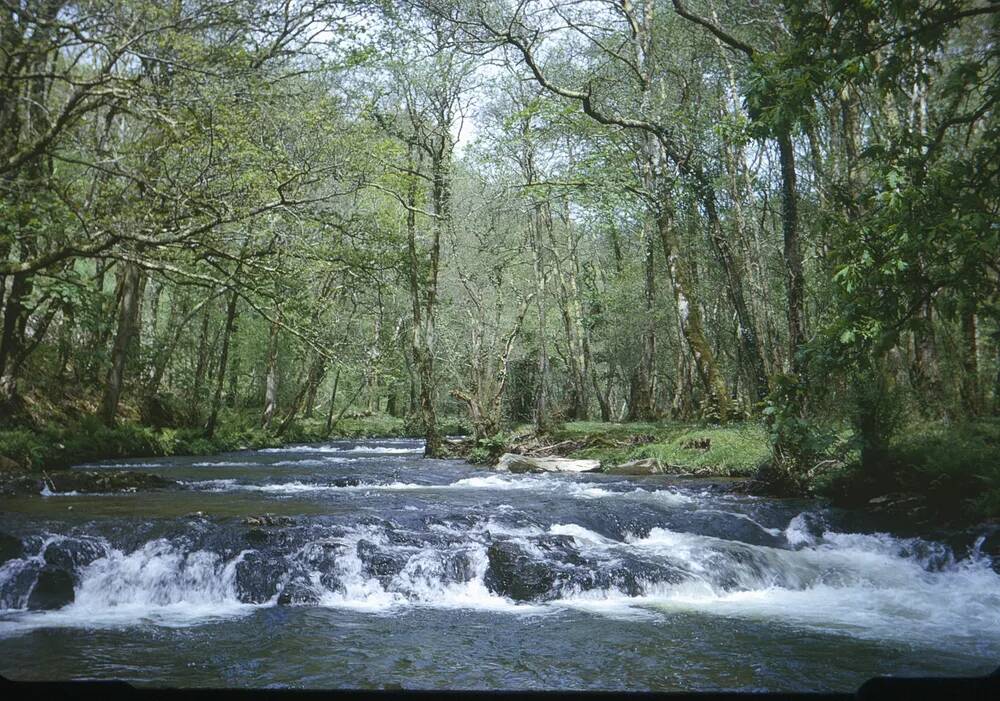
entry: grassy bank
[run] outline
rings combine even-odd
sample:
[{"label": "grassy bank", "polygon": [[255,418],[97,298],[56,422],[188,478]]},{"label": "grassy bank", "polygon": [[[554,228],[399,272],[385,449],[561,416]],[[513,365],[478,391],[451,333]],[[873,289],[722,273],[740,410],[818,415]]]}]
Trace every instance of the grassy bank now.
[{"label": "grassy bank", "polygon": [[[876,469],[862,470],[856,438],[847,426],[831,426],[829,447],[815,465],[801,465],[808,491],[842,506],[865,507],[876,505],[905,508],[924,520],[979,521],[1000,518],[1000,419],[991,418],[961,423],[911,423],[899,429],[890,443],[883,463]],[[751,478],[772,460],[767,433],[762,423],[749,422],[722,426],[679,422],[618,424],[593,422],[570,422],[550,431],[544,438],[530,437],[531,447],[555,446],[557,454],[578,458],[598,459],[605,469],[637,460],[654,459],[662,472],[671,473]],[[521,427],[513,433],[515,444],[530,432],[529,427]]]},{"label": "grassy bank", "polygon": [[651,459],[658,461],[666,472],[672,472],[729,476],[751,476],[770,456],[765,432],[759,424],[749,423],[718,426],[674,422],[617,424],[592,422],[570,422],[551,433],[554,441],[585,441],[589,444],[570,453],[570,457],[600,460],[604,467],[636,460]]},{"label": "grassy bank", "polygon": [[289,443],[314,442],[335,438],[370,438],[402,436],[409,433],[403,419],[382,415],[342,419],[328,433],[322,420],[304,420],[293,423],[281,435],[263,430],[257,425],[255,416],[232,414],[226,417],[213,437],[208,437],[200,428],[155,428],[134,423],[121,423],[113,427],[106,427],[94,418],[63,424],[50,423],[38,428],[17,428],[0,430],[0,466],[6,471],[32,471],[58,469],[76,464],[106,459],[179,455],[202,455],[236,450],[274,447]]}]

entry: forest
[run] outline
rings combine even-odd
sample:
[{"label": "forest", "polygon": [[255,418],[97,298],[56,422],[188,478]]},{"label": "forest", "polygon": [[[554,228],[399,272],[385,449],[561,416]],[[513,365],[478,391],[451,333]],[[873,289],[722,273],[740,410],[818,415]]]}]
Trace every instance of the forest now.
[{"label": "forest", "polygon": [[676,467],[672,453],[724,447],[743,473],[774,494],[830,493],[867,501],[891,492],[931,495],[980,520],[1000,514],[1000,3],[987,0],[382,0],[1,0],[0,43],[0,466],[5,472],[36,471],[102,457],[208,452],[348,435],[420,435],[428,458],[460,454],[487,463],[524,440],[570,443],[572,451],[606,461],[658,457]]}]

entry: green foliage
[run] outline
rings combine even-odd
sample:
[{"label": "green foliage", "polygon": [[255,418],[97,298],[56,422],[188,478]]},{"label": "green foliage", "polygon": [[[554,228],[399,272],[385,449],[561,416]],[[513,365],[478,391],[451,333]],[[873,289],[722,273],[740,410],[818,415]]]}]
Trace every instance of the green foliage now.
[{"label": "green foliage", "polygon": [[830,474],[817,481],[817,491],[849,505],[862,505],[872,498],[893,492],[923,495],[933,512],[943,519],[962,521],[1000,517],[1000,423],[995,419],[981,419],[962,423],[926,422],[903,424],[896,429],[894,436],[884,448],[885,461],[880,471],[862,467],[858,454],[841,470]]},{"label": "green foliage", "polygon": [[772,390],[763,409],[774,465],[794,482],[801,480],[805,472],[828,454],[835,437],[831,430],[822,428],[807,417],[805,406],[808,395],[807,386],[802,378],[794,375],[781,374],[772,378]]},{"label": "green foliage", "polygon": [[493,464],[501,455],[507,451],[510,443],[510,436],[504,433],[498,433],[489,437],[479,439],[468,456],[468,462],[475,464]]},{"label": "green foliage", "polygon": [[849,394],[852,411],[852,419],[862,467],[874,474],[883,473],[890,469],[893,457],[889,449],[892,440],[905,419],[905,403],[899,389],[884,368],[869,368],[852,377]]},{"label": "green foliage", "polygon": [[574,457],[600,460],[605,465],[619,464],[633,460],[648,458],[656,459],[670,471],[727,476],[749,476],[770,456],[766,435],[759,424],[751,423],[716,426],[677,422],[608,424],[595,422],[570,422],[552,436],[557,440],[580,440],[586,438],[592,445],[572,453]]},{"label": "green foliage", "polygon": [[34,432],[26,429],[0,430],[0,455],[12,461],[21,467],[27,469],[39,464],[45,456],[45,445],[40,441],[38,435]]}]

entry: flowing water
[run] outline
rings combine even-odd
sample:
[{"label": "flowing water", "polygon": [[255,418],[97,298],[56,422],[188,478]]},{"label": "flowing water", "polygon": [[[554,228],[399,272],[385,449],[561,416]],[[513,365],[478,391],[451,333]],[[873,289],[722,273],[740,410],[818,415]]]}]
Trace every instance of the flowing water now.
[{"label": "flowing water", "polygon": [[[814,503],[733,495],[706,481],[600,475],[505,475],[451,461],[422,459],[419,441],[380,440],[102,465],[154,472],[181,482],[180,488],[107,495],[45,495],[0,499],[0,531],[21,540],[23,552],[0,565],[0,673],[15,679],[115,678],[158,685],[452,688],[850,690],[876,674],[985,674],[1000,663],[1000,578],[975,533],[940,540],[895,531],[860,515],[820,508]],[[42,571],[69,573],[74,601],[56,610],[28,610]]]}]

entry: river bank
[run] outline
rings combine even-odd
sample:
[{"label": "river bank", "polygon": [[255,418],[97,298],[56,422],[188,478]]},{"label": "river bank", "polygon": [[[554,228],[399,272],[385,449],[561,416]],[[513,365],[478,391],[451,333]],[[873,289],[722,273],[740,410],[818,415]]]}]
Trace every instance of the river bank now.
[{"label": "river bank", "polygon": [[[808,468],[807,490],[801,496],[825,500],[836,506],[886,513],[918,523],[960,528],[997,522],[1000,515],[1000,422],[985,420],[960,426],[926,425],[903,433],[894,444],[890,462],[881,474],[867,474],[857,467],[858,455],[847,429],[835,434],[823,460]],[[154,482],[138,481],[134,474],[117,476],[106,469],[88,485],[83,471],[64,478],[57,474],[69,467],[103,460],[207,455],[231,451],[269,449],[341,438],[385,438],[412,435],[403,419],[382,415],[342,417],[329,432],[322,420],[303,420],[287,425],[282,433],[263,430],[247,417],[229,417],[212,438],[195,428],[155,428],[127,422],[111,428],[93,420],[37,428],[0,430],[0,493],[29,493],[48,488],[53,491],[139,490]],[[728,489],[766,496],[781,496],[757,477],[769,466],[771,455],[766,430],[758,421],[720,425],[683,422],[631,423],[567,422],[538,436],[525,425],[475,445],[471,440],[447,442],[450,456],[492,466],[503,453],[597,461],[602,472],[623,475],[665,475],[726,479]],[[444,428],[451,433],[463,432],[461,421],[449,421]]]},{"label": "river bank", "polygon": [[222,424],[214,436],[208,436],[202,428],[180,427],[155,427],[126,421],[111,428],[94,419],[84,419],[77,422],[51,423],[40,427],[0,429],[0,473],[38,473],[66,468],[77,464],[113,459],[164,457],[179,455],[206,455],[221,452],[279,447],[286,444],[316,442],[333,438],[381,438],[405,436],[407,432],[403,419],[383,415],[343,417],[330,431],[322,420],[303,420],[292,423],[282,432],[268,431],[241,417]]},{"label": "river bank", "polygon": [[[924,525],[960,528],[1000,522],[1000,421],[985,419],[958,425],[931,424],[915,425],[899,433],[892,443],[883,469],[875,474],[860,470],[858,449],[848,428],[831,429],[828,446],[816,464],[803,466],[805,491],[795,495],[824,500],[835,506],[888,514]],[[514,430],[506,440],[492,441],[485,449],[529,456],[597,460],[603,472],[624,475],[665,474],[679,476],[739,479],[734,489],[762,496],[785,496],[764,479],[771,462],[771,451],[765,427],[759,421],[721,425],[676,422],[620,424],[572,421],[538,437],[526,427]]]}]

